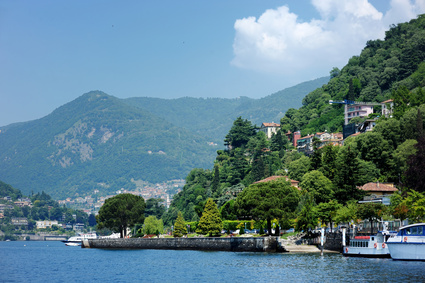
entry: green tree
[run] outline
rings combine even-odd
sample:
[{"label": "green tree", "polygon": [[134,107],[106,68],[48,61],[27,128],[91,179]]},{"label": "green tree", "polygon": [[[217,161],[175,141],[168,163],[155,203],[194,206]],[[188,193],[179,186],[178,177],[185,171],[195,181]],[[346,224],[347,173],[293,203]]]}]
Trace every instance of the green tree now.
[{"label": "green tree", "polygon": [[358,189],[356,185],[359,185],[359,173],[360,169],[359,166],[359,162],[354,151],[353,151],[349,145],[344,151],[343,149],[338,158],[338,169],[335,180],[336,185],[335,192],[335,196],[337,201],[344,204],[351,200],[359,200],[363,196],[363,192]]},{"label": "green tree", "polygon": [[337,77],[339,75],[341,71],[340,72],[339,68],[335,67],[334,66],[330,72],[330,77],[331,79]]},{"label": "green tree", "polygon": [[386,120],[378,121],[380,122],[373,128],[373,132],[380,134],[389,144],[389,145],[393,150],[397,148],[398,146],[402,141],[402,132],[401,128],[400,121],[395,119],[390,119]]},{"label": "green tree", "polygon": [[165,212],[167,210],[166,209],[163,203],[164,203],[164,200],[160,198],[151,198],[146,201],[145,216],[146,217],[150,216],[154,216],[157,218],[161,218]]},{"label": "green tree", "polygon": [[247,119],[243,120],[242,117],[238,117],[234,122],[232,127],[229,132],[226,136],[224,141],[226,146],[230,147],[231,148],[236,148],[241,147],[247,144],[250,138],[256,135],[256,131],[257,127],[255,126],[249,121]]},{"label": "green tree", "polygon": [[302,156],[302,157],[289,163],[288,167],[289,171],[289,177],[294,180],[301,180],[305,173],[309,172],[311,167],[309,158],[305,156]]},{"label": "green tree", "polygon": [[401,194],[401,192],[397,192],[393,194],[392,194],[390,198],[390,203],[389,210],[392,215],[396,218],[401,220],[402,221],[408,217],[408,214],[409,210]]},{"label": "green tree", "polygon": [[147,217],[146,216],[144,223],[144,233],[147,235],[156,234],[158,231],[160,235],[161,234],[162,234],[164,229],[163,227],[163,223],[162,219],[157,219],[155,216],[151,215]]},{"label": "green tree", "polygon": [[277,133],[272,135],[270,143],[270,149],[273,151],[279,152],[279,156],[282,158],[285,152],[289,147],[290,145],[289,141],[287,137],[282,129],[281,129],[277,131]]},{"label": "green tree", "polygon": [[366,161],[371,161],[380,169],[384,171],[388,171],[391,167],[389,161],[391,154],[392,150],[387,140],[385,140],[381,134],[373,132],[368,132],[358,136],[355,141],[360,155],[360,158]]},{"label": "green tree", "polygon": [[[398,177],[400,183],[404,183],[404,173],[408,169],[407,162],[409,156],[414,155],[416,152],[415,144],[416,146],[417,142],[417,141],[413,139],[408,139],[398,146],[396,150],[394,151],[392,155],[393,155],[394,169],[396,177]],[[403,182],[401,179],[403,176]]]},{"label": "green tree", "polygon": [[[360,159],[358,160],[359,164],[359,175],[358,184],[361,185],[371,182],[375,182],[379,180],[379,178],[383,175],[373,162]],[[387,174],[391,174],[389,171]]]},{"label": "green tree", "polygon": [[325,203],[323,202],[319,204],[316,208],[316,213],[317,217],[321,220],[322,223],[329,223],[330,228],[332,233],[333,222],[337,214],[338,209],[339,209],[343,206],[340,204],[335,200],[330,200],[329,202]]},{"label": "green tree", "polygon": [[198,233],[210,236],[213,236],[220,235],[222,228],[222,222],[221,220],[219,211],[216,204],[215,203],[212,198],[209,198],[206,203],[204,211],[198,225],[198,229],[195,231]]},{"label": "green tree", "polygon": [[214,167],[214,174],[211,186],[212,195],[214,199],[218,199],[219,198],[221,194],[220,185],[220,173],[218,164],[215,164]]},{"label": "green tree", "polygon": [[130,194],[120,194],[106,200],[104,204],[100,209],[98,214],[96,217],[97,225],[98,229],[107,228],[120,233],[121,238],[125,237],[127,233],[127,228],[131,228],[133,226],[138,223],[143,223],[144,219],[145,202],[143,197],[138,196]]},{"label": "green tree", "polygon": [[250,167],[243,148],[237,148],[231,151],[230,164],[230,170],[227,182],[231,184],[232,185],[236,185],[241,182],[245,177],[247,174]]},{"label": "green tree", "polygon": [[417,139],[417,144],[415,145],[416,153],[412,155],[408,158],[408,168],[405,174],[406,180],[406,184],[408,188],[415,190],[418,192],[425,192],[425,176],[424,172],[425,164],[425,136],[423,133],[422,120],[422,116],[420,111],[418,108],[418,131],[419,135]]},{"label": "green tree", "polygon": [[318,203],[327,202],[333,198],[333,184],[329,179],[324,176],[322,172],[314,170],[305,174],[301,179],[300,186],[302,190],[308,192],[314,199]]},{"label": "green tree", "polygon": [[335,146],[331,144],[324,146],[321,151],[322,151],[322,158],[320,170],[324,175],[326,177],[333,182],[334,181],[337,170],[337,159],[339,148],[339,146]]},{"label": "green tree", "polygon": [[222,221],[223,220],[237,220],[237,212],[235,206],[235,200],[232,199],[227,202],[220,208],[220,213]]},{"label": "green tree", "polygon": [[279,179],[274,181],[257,183],[251,185],[240,193],[237,197],[235,206],[236,206],[239,216],[245,219],[252,218],[262,221],[267,221],[267,225],[268,233],[271,234],[271,220],[281,218],[286,211],[294,212],[299,200],[299,194],[298,190],[292,187],[290,183],[282,178]]},{"label": "green tree", "polygon": [[185,221],[181,212],[179,211],[177,215],[177,218],[174,224],[173,235],[175,237],[181,237],[187,234],[187,230],[185,225]]},{"label": "green tree", "polygon": [[403,203],[405,204],[408,209],[408,218],[416,222],[420,222],[424,220],[425,216],[425,195],[417,191],[411,190],[408,194],[406,198]]},{"label": "green tree", "polygon": [[321,142],[317,137],[313,137],[313,153],[310,157],[311,166],[313,170],[318,170],[322,165],[322,149],[319,148],[319,146]]},{"label": "green tree", "polygon": [[312,196],[308,193],[304,195],[304,201],[302,205],[302,208],[297,217],[295,230],[298,231],[304,231],[308,233],[316,227],[318,223],[318,218],[317,220],[316,212],[314,206],[314,200]]},{"label": "green tree", "polygon": [[93,227],[96,226],[97,222],[96,224],[96,218],[94,214],[90,214],[88,219],[89,225],[89,226]]},{"label": "green tree", "polygon": [[368,219],[371,224],[371,232],[373,235],[373,222],[381,216],[383,215],[383,210],[384,212],[385,207],[383,204],[379,203],[366,203],[358,206],[358,210],[357,215],[362,219]]},{"label": "green tree", "polygon": [[407,87],[405,85],[401,85],[397,90],[393,90],[392,94],[392,98],[394,103],[394,108],[393,113],[395,118],[400,119],[409,107],[410,102],[411,94]]},{"label": "green tree", "polygon": [[[423,123],[425,116],[425,104],[423,104],[416,108],[412,108],[406,111],[400,120],[400,125],[402,133],[402,136],[403,140],[408,139],[418,139],[420,131],[422,130],[423,132],[424,127]],[[422,127],[417,123],[421,121],[422,118]],[[422,115],[418,115],[419,112]]]},{"label": "green tree", "polygon": [[348,223],[352,220],[357,220],[357,216],[358,208],[357,202],[355,200],[351,200],[346,203],[346,205],[339,208],[336,213],[335,220],[336,223]]}]

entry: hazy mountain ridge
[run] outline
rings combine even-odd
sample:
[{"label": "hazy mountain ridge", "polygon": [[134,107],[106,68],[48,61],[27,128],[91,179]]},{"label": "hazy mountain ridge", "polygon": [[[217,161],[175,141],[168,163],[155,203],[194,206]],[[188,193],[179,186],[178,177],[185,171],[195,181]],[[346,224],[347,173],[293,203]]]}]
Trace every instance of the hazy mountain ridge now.
[{"label": "hazy mountain ridge", "polygon": [[302,83],[275,93],[260,99],[252,99],[244,96],[232,99],[216,98],[196,98],[186,97],[175,99],[164,99],[145,97],[136,97],[125,99],[124,102],[139,107],[175,124],[176,126],[183,127],[195,133],[208,137],[222,146],[224,137],[231,127],[234,120],[240,116],[250,120],[259,126],[264,122],[279,122],[288,108],[299,108],[302,104],[302,100],[308,93],[325,84],[329,81],[329,77],[323,77],[317,79]]}]

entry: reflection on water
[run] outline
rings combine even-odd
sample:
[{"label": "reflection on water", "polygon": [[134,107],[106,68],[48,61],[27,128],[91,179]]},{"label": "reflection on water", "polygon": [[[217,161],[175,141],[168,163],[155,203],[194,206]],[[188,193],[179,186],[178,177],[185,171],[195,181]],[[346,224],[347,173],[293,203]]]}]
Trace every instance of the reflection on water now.
[{"label": "reflection on water", "polygon": [[210,282],[242,280],[246,282],[259,281],[278,282],[291,280],[296,282],[307,281],[313,282],[334,281],[359,281],[378,282],[413,281],[424,282],[425,262],[401,262],[388,259],[346,258],[338,254],[291,254],[212,252],[160,250],[113,250],[83,249],[79,247],[66,247],[62,242],[0,242],[0,282],[63,282],[88,282],[97,281],[132,282],[136,281],[151,282]]}]

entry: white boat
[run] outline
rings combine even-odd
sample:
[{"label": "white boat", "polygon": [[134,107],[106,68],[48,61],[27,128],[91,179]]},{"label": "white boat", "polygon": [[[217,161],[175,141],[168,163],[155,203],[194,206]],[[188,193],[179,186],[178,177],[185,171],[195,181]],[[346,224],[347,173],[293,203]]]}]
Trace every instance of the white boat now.
[{"label": "white boat", "polygon": [[344,247],[343,251],[343,255],[346,256],[369,257],[382,258],[390,258],[390,252],[386,243],[386,239],[390,237],[391,232],[387,231],[383,231],[376,234],[377,235],[369,236],[357,236],[353,238],[355,239],[350,239],[349,246]]},{"label": "white boat", "polygon": [[79,246],[82,244],[80,243],[68,242],[70,243],[65,243],[66,246]]},{"label": "white boat", "polygon": [[100,236],[99,239],[115,239],[120,238],[120,233],[114,233],[108,236]]},{"label": "white boat", "polygon": [[345,256],[370,257],[381,258],[390,258],[390,252],[388,246],[386,242],[391,236],[396,234],[396,232],[388,231],[388,222],[383,222],[383,231],[378,231],[378,233],[374,235],[370,236],[356,236],[352,239],[350,239],[349,246],[343,248],[343,253],[344,257]]},{"label": "white boat", "polygon": [[391,257],[395,260],[425,260],[425,223],[415,223],[417,224],[408,225],[400,228],[399,232],[394,236],[388,239],[387,243],[389,247]]},{"label": "white boat", "polygon": [[65,241],[61,241],[68,245],[74,244],[81,245],[82,241],[86,239],[97,239],[98,237],[96,233],[95,232],[91,232],[93,233],[80,234],[76,236],[71,237],[67,240]]}]

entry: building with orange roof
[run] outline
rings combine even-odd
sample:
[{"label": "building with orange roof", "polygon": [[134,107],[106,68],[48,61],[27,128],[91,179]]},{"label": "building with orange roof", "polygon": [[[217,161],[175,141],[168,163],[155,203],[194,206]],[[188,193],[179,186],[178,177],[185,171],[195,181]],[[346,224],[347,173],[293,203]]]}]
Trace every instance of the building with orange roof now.
[{"label": "building with orange roof", "polygon": [[357,187],[361,190],[366,192],[367,194],[364,198],[364,200],[359,202],[360,203],[371,202],[382,203],[386,205],[390,205],[390,196],[399,190],[395,187],[394,187],[393,183],[387,183],[371,182],[366,184],[362,185],[364,186]]},{"label": "building with orange roof", "polygon": [[259,130],[265,133],[268,139],[269,139],[273,136],[272,135],[277,133],[277,132],[280,128],[280,124],[278,124],[273,122],[271,123],[262,123],[262,124]]},{"label": "building with orange roof", "polygon": [[291,186],[297,188],[298,190],[302,190],[301,189],[299,186],[299,181],[289,179],[287,176],[274,175],[276,176],[271,176],[264,179],[260,180],[256,182],[254,182],[254,184],[259,183],[275,181],[282,178],[285,178],[286,181],[290,181],[291,182]]}]

